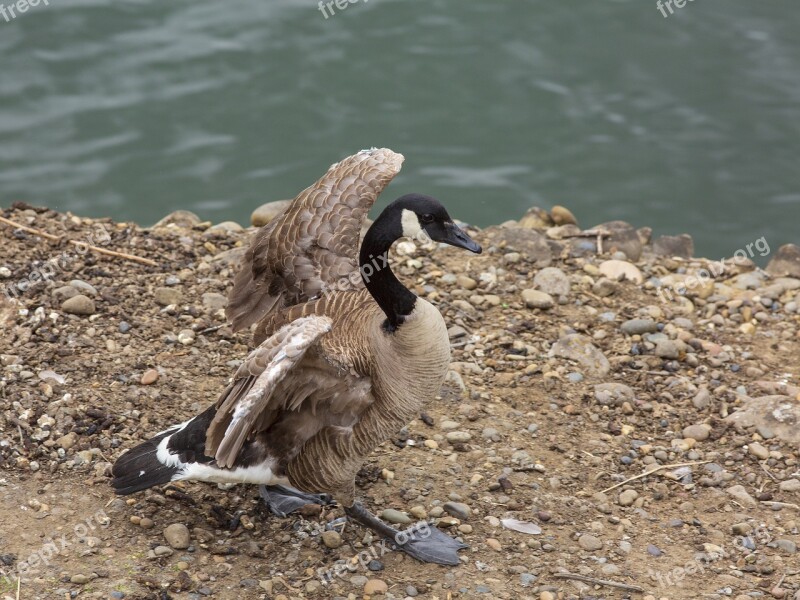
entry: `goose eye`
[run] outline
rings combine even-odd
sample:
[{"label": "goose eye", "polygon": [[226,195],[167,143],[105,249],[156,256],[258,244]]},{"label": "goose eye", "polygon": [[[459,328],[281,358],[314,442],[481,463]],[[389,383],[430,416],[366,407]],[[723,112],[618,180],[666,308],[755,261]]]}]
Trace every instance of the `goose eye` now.
[{"label": "goose eye", "polygon": [[432,223],[434,220],[434,216],[431,214],[423,214],[420,219],[422,223],[427,224]]}]

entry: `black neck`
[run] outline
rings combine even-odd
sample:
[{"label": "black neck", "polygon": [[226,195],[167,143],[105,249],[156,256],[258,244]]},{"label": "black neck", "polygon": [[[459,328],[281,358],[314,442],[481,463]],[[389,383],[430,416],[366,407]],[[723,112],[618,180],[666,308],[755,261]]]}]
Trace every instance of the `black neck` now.
[{"label": "black neck", "polygon": [[373,224],[367,232],[361,246],[359,263],[362,277],[369,292],[386,315],[387,320],[383,327],[389,331],[395,331],[413,311],[417,297],[398,280],[388,265],[388,252],[392,244],[403,235],[401,228],[390,215],[383,213]]}]

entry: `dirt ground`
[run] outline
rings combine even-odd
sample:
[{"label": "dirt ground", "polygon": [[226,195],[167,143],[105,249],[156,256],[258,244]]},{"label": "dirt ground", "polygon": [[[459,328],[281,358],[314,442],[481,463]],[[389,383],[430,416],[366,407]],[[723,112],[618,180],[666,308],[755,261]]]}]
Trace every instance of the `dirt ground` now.
[{"label": "dirt ground", "polygon": [[[267,513],[254,486],[180,483],[119,499],[109,487],[110,464],[126,449],[213,403],[249,347],[251,336],[226,329],[221,309],[249,231],[179,215],[151,229],[18,206],[3,214],[18,223],[63,237],[60,242],[0,224],[1,352],[0,475],[0,598],[242,599],[271,598],[535,598],[793,598],[800,587],[800,556],[797,552],[800,486],[797,379],[800,375],[800,340],[794,303],[800,282],[744,267],[721,275],[711,293],[686,301],[662,302],[648,280],[688,272],[699,263],[656,257],[647,250],[635,264],[645,283],[608,280],[608,253],[580,252],[553,232],[498,226],[474,234],[486,251],[476,258],[449,248],[431,252],[404,248],[396,270],[403,281],[439,306],[452,331],[454,368],[439,398],[392,440],[377,448],[359,476],[358,489],[366,505],[378,513],[390,508],[427,520],[470,545],[457,568],[422,564],[398,552],[386,552],[363,528],[348,524],[326,544],[320,533],[343,514],[339,507],[316,507],[282,520]],[[155,266],[85,250],[63,240],[77,240],[154,261]],[[170,543],[163,530],[173,524],[189,528],[189,543]],[[551,288],[552,307],[523,291]],[[351,567],[330,581],[324,576],[338,563]],[[532,282],[545,266],[553,279]]]}]

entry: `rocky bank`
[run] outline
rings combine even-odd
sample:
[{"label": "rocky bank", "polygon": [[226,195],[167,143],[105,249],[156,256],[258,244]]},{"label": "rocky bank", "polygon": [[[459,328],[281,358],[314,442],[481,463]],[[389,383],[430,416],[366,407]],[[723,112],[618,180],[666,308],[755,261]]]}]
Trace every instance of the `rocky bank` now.
[{"label": "rocky bank", "polygon": [[[445,387],[422,415],[373,453],[357,482],[365,503],[394,523],[425,519],[469,544],[458,568],[423,565],[397,552],[384,552],[367,531],[343,523],[341,508],[316,506],[288,519],[276,519],[261,506],[255,487],[179,483],[126,498],[114,498],[108,483],[110,465],[122,451],[212,403],[249,349],[250,334],[234,334],[226,327],[222,308],[250,230],[231,222],[214,225],[185,212],[174,213],[149,229],[17,204],[2,215],[23,227],[0,223],[0,311],[3,333],[0,343],[0,510],[0,595],[24,598],[238,598],[480,598],[553,600],[557,598],[800,598],[800,555],[797,550],[800,509],[800,250],[792,245],[771,249],[769,266],[763,271],[744,253],[724,262],[694,258],[689,236],[651,238],[650,230],[615,221],[582,230],[567,208],[531,209],[518,221],[469,232],[485,247],[481,256],[398,243],[394,269],[407,284],[439,307],[449,324],[454,360]],[[140,260],[98,253],[70,240],[133,256]],[[253,215],[261,224],[280,208],[272,205]]]}]

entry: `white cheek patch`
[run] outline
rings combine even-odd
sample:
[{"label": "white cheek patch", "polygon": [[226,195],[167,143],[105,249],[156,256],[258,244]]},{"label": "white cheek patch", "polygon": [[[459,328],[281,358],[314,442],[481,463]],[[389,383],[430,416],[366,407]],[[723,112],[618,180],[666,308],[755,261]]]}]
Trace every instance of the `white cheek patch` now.
[{"label": "white cheek patch", "polygon": [[401,220],[403,237],[406,237],[422,243],[430,241],[430,238],[427,233],[423,229],[415,212],[403,208]]}]

